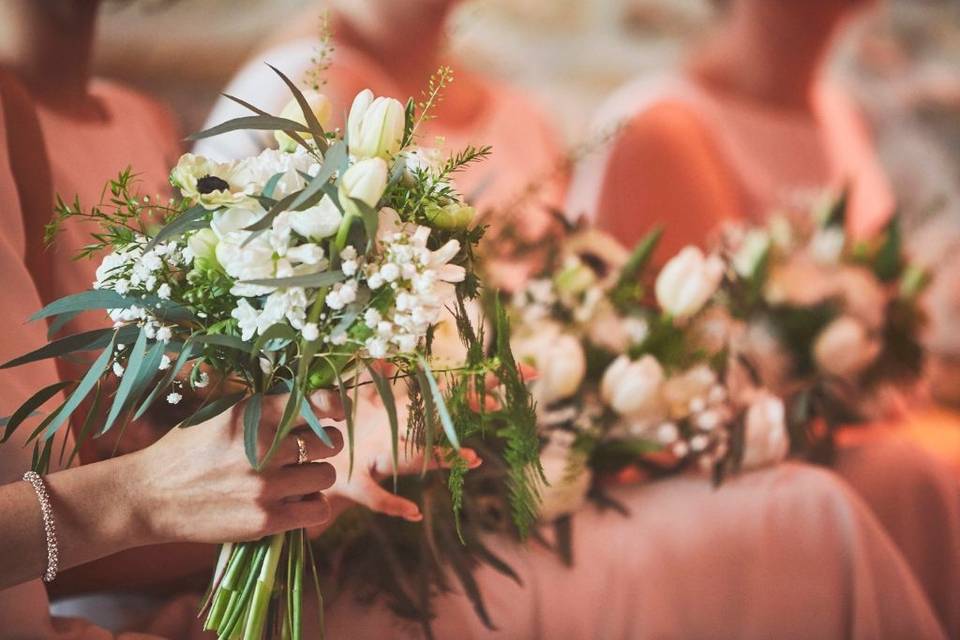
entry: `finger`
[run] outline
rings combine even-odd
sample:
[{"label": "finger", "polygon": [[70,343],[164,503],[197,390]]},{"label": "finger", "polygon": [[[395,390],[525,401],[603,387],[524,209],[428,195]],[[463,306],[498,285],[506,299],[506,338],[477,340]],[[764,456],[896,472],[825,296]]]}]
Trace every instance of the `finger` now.
[{"label": "finger", "polygon": [[520,362],[518,366],[521,376],[524,382],[531,382],[535,380],[539,377],[539,373],[537,369],[530,365]]},{"label": "finger", "polygon": [[279,499],[305,496],[327,490],[333,485],[336,479],[336,471],[331,464],[324,462],[312,462],[299,465],[294,465],[268,471],[267,493],[270,497]]},{"label": "finger", "polygon": [[[419,472],[423,467],[424,452],[420,451],[412,455],[403,457],[399,462],[397,473],[401,475]],[[383,477],[391,474],[393,469],[392,455],[384,454],[377,457],[374,470],[377,475]],[[450,468],[451,464],[445,460],[445,452],[441,447],[436,447],[427,466],[430,471],[442,468]],[[462,447],[459,453],[460,457],[467,462],[469,469],[473,469],[482,464],[482,459],[473,449]]]},{"label": "finger", "polygon": [[469,389],[467,395],[468,406],[474,413],[479,413],[496,411],[500,409],[501,405],[499,401],[493,394],[489,393],[484,394],[483,399],[483,406],[482,410],[480,398],[475,390]]},{"label": "finger", "polygon": [[[300,443],[303,445],[305,460],[312,461],[321,460],[335,456],[343,449],[344,443],[343,437],[338,428],[332,427],[324,427],[324,431],[333,444],[333,447],[328,446],[321,441],[312,430],[306,427],[298,427],[281,440],[268,466],[274,467],[288,465],[296,465],[300,460]],[[272,444],[272,439],[262,445],[265,451]]]},{"label": "finger", "polygon": [[323,494],[317,494],[308,499],[291,502],[278,503],[271,508],[267,527],[271,533],[276,533],[295,529],[313,527],[328,523],[331,518],[331,508],[327,499]]},{"label": "finger", "polygon": [[387,515],[398,517],[411,522],[421,521],[423,517],[417,504],[403,497],[393,494],[374,482],[366,483],[363,491],[358,494],[354,492],[354,500],[373,511]]},{"label": "finger", "polygon": [[322,390],[313,393],[308,397],[308,401],[318,417],[338,421],[344,420],[346,416],[344,407],[338,392],[326,390]]}]

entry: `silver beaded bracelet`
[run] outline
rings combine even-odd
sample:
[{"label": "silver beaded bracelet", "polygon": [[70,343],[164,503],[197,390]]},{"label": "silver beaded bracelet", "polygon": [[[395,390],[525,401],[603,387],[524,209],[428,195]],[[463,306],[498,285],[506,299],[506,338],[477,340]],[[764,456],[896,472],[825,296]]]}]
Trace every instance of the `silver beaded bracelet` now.
[{"label": "silver beaded bracelet", "polygon": [[44,582],[49,583],[55,579],[58,571],[58,545],[53,511],[45,484],[41,477],[33,471],[29,471],[24,474],[23,479],[31,484],[36,493],[40,506],[46,539],[47,555],[47,565],[42,577]]}]

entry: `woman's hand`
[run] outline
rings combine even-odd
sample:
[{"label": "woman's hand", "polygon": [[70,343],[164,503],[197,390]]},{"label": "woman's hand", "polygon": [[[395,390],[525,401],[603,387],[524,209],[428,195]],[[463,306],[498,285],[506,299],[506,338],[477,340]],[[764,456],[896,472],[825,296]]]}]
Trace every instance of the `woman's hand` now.
[{"label": "woman's hand", "polygon": [[[251,540],[282,531],[320,525],[329,521],[331,509],[322,492],[333,484],[336,474],[333,466],[326,462],[314,462],[298,465],[299,448],[297,437],[303,440],[309,460],[316,461],[334,456],[342,449],[343,440],[338,430],[332,427],[325,429],[335,447],[327,447],[306,427],[295,428],[281,443],[265,467],[259,472],[252,468],[245,454],[242,422],[243,404],[208,421],[189,428],[175,429],[146,449],[120,458],[134,490],[132,495],[141,529],[138,533],[148,542],[190,541],[211,543]],[[272,443],[287,396],[264,397],[259,432],[259,457],[263,456]],[[311,398],[321,418],[343,419],[343,411],[336,399],[327,394],[317,394]]]}]

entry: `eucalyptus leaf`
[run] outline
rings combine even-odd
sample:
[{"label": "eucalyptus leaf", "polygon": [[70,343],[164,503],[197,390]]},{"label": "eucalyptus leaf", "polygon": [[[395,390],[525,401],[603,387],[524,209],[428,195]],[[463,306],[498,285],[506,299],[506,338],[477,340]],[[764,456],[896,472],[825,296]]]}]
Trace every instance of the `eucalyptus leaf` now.
[{"label": "eucalyptus leaf", "polygon": [[0,369],[15,367],[24,364],[50,358],[63,356],[78,352],[91,351],[102,348],[111,343],[122,344],[128,344],[134,340],[139,331],[138,327],[129,324],[116,330],[111,328],[99,329],[71,335],[55,340],[40,348],[0,365]]},{"label": "eucalyptus leaf", "polygon": [[218,125],[190,135],[187,139],[194,141],[216,136],[225,133],[238,130],[259,130],[310,133],[309,127],[293,120],[274,116],[254,115],[256,116],[243,116],[232,119]]},{"label": "eucalyptus leaf", "polygon": [[320,422],[307,398],[305,396],[302,401],[300,414],[310,428],[325,445],[329,447],[333,447],[333,443],[326,431]]},{"label": "eucalyptus leaf", "polygon": [[125,404],[128,397],[133,388],[143,362],[147,343],[146,331],[142,329],[130,352],[124,374],[121,378],[115,394],[113,403],[103,426],[100,431],[100,435],[106,433],[113,425]]},{"label": "eucalyptus leaf", "polygon": [[264,286],[271,286],[280,288],[297,287],[317,288],[330,286],[341,281],[346,280],[347,276],[340,271],[326,271],[318,273],[280,278],[256,279],[240,281],[245,284]]},{"label": "eucalyptus leaf", "polygon": [[303,114],[305,120],[309,127],[309,131],[313,136],[313,140],[321,152],[325,152],[327,148],[324,131],[306,98],[296,85],[284,74],[278,69],[272,65],[268,65],[284,82],[293,94]]},{"label": "eucalyptus leaf", "polygon": [[118,331],[116,331],[106,347],[91,366],[67,400],[54,416],[47,427],[45,437],[49,440],[63,425],[87,395],[106,370],[113,355],[114,347]]},{"label": "eucalyptus leaf", "polygon": [[430,367],[423,355],[418,355],[420,366],[428,383],[442,426],[451,445],[454,449],[459,451],[460,447],[459,439],[454,425],[445,401]]},{"label": "eucalyptus leaf", "polygon": [[262,411],[262,393],[255,393],[247,402],[244,408],[243,420],[244,436],[244,447],[247,458],[253,468],[258,466],[258,454],[259,430]]},{"label": "eucalyptus leaf", "polygon": [[0,443],[6,442],[13,434],[23,421],[32,416],[37,414],[37,410],[50,399],[63,389],[69,386],[74,381],[61,381],[42,388],[21,405],[12,415],[5,419],[5,428],[3,436],[0,440]]},{"label": "eucalyptus leaf", "polygon": [[324,161],[317,175],[313,177],[307,185],[297,196],[290,205],[290,209],[297,209],[315,195],[322,192],[324,187],[338,170],[343,162],[347,157],[347,146],[340,140],[331,146],[324,156]]},{"label": "eucalyptus leaf", "polygon": [[245,392],[238,392],[217,398],[217,399],[200,407],[196,412],[180,423],[180,428],[187,428],[199,424],[216,416],[231,408],[242,400],[246,396]]},{"label": "eucalyptus leaf", "polygon": [[363,361],[374,383],[388,416],[391,434],[391,451],[393,467],[393,480],[394,490],[396,493],[398,480],[397,473],[399,462],[399,426],[396,403],[390,382],[373,367],[367,360]]},{"label": "eucalyptus leaf", "polygon": [[139,419],[150,408],[157,398],[171,383],[176,375],[183,367],[192,354],[194,346],[191,342],[187,342],[183,347],[175,363],[168,369],[166,374],[141,404],[134,416],[134,420]]},{"label": "eucalyptus leaf", "polygon": [[161,242],[170,239],[178,237],[187,231],[192,229],[201,228],[206,225],[206,217],[208,212],[202,205],[194,205],[183,212],[163,227],[149,242],[145,247],[145,251],[148,251]]},{"label": "eucalyptus leaf", "polygon": [[[262,116],[271,117],[271,114],[238,97],[227,94],[220,94],[224,97],[246,108],[252,112]],[[307,144],[303,138],[296,132],[291,130],[285,130],[284,132],[294,140],[298,144],[308,150],[309,152],[314,153],[313,148]]]}]

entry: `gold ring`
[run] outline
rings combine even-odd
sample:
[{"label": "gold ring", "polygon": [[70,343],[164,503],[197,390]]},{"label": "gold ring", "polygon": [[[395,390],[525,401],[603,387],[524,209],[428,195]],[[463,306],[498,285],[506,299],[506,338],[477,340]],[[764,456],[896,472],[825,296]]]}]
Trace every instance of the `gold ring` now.
[{"label": "gold ring", "polygon": [[302,464],[308,461],[308,455],[307,450],[306,443],[302,437],[297,436],[296,439],[298,450],[298,455],[297,464]]}]

